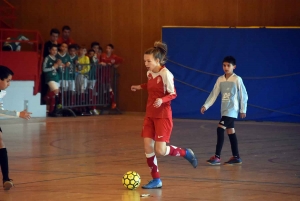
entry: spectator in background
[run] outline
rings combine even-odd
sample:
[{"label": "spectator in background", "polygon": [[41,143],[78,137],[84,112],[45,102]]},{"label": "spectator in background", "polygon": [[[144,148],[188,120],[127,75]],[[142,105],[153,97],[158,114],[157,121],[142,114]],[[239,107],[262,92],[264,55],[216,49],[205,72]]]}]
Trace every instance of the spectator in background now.
[{"label": "spectator in background", "polygon": [[[123,61],[124,60],[120,57],[114,54],[113,55],[114,47],[112,44],[108,44],[106,48],[106,53],[103,53],[101,54],[100,63],[102,66],[111,66],[115,68],[117,68]],[[111,68],[110,70],[102,72],[102,81],[103,79],[106,83],[108,87],[110,100],[111,108],[114,109],[117,107],[116,103],[114,99],[114,93],[112,89],[111,84],[110,76],[111,76],[110,72]],[[106,88],[105,91],[107,90]]]},{"label": "spectator in background", "polygon": [[[49,54],[50,46],[51,48],[53,44],[57,45],[57,42],[60,32],[58,29],[54,28],[53,27],[50,31],[50,37],[49,41],[47,41],[44,45],[43,57],[46,58]],[[45,77],[44,73],[41,73],[41,103],[42,105],[46,104],[46,100],[45,102],[44,98],[47,94],[48,90],[48,86],[46,82],[45,81]],[[42,70],[41,72],[43,72]]]},{"label": "spectator in background", "polygon": [[52,45],[53,44],[57,44],[55,45],[59,44],[57,42],[60,32],[58,29],[54,28],[50,30],[50,37],[49,41],[47,41],[44,45],[44,49],[43,56],[44,58],[48,56],[49,54],[49,50]]},{"label": "spectator in background", "polygon": [[66,26],[63,26],[62,30],[62,34],[60,38],[59,36],[57,43],[58,41],[58,44],[66,43],[68,45],[75,44],[75,41],[70,37],[71,29],[69,26],[65,25]]},{"label": "spectator in background", "polygon": [[[81,46],[80,48],[79,46],[78,59],[78,64],[76,70],[76,74],[77,74],[75,82],[76,82],[76,90],[79,97],[78,98],[80,104],[84,104],[87,100],[86,94],[86,90],[88,79],[88,74],[90,70],[90,61],[88,56],[86,56],[87,51],[85,47]],[[83,110],[79,112],[82,114],[80,115],[85,115],[86,113],[87,112]],[[83,109],[85,108],[81,108],[79,109]]]},{"label": "spectator in background", "polygon": [[[77,57],[78,46],[75,44],[71,44],[73,45],[70,45],[68,49],[69,49],[69,53],[71,61],[71,64],[69,74],[69,80],[70,78],[69,82],[74,83],[74,87],[75,85],[75,72],[76,66],[78,63],[78,55]],[[73,92],[70,94],[71,98],[70,96],[71,103],[69,104],[74,105],[75,103],[75,91],[71,91]]]},{"label": "spectator in background", "polygon": [[49,51],[49,55],[44,59],[43,66],[43,71],[45,75],[45,81],[48,85],[50,90],[49,91],[46,97],[47,101],[49,101],[49,116],[57,116],[57,106],[59,102],[59,76],[58,74],[60,69],[59,68],[62,64],[61,60],[57,60],[56,58],[57,50],[57,45],[53,44],[52,44]]},{"label": "spectator in background", "polygon": [[90,109],[90,114],[95,115],[99,115],[99,113],[96,109],[95,103],[96,105],[97,95],[98,95],[95,90],[96,84],[97,67],[99,62],[96,56],[94,49],[90,49],[88,52],[88,56],[90,60],[90,69],[88,82],[89,96],[89,103],[93,104],[93,105]]},{"label": "spectator in background", "polygon": [[91,49],[93,49],[95,53],[95,57],[96,57],[99,62],[101,57],[102,51],[102,49],[99,43],[97,42],[92,42],[91,45]]},{"label": "spectator in background", "polygon": [[[14,38],[8,37],[4,43],[2,47],[2,50],[5,51],[21,51],[21,41],[28,41],[29,39],[23,35],[20,35],[16,38]],[[31,44],[33,43],[29,42],[27,42]]]},{"label": "spectator in background", "polygon": [[68,53],[68,45],[65,43],[63,43],[59,45],[59,51],[56,55],[56,59],[61,61],[59,77],[60,81],[60,87],[64,90],[61,90],[60,96],[60,102],[62,97],[61,95],[63,95],[64,105],[65,104],[67,103],[67,91],[75,91],[75,87],[74,83],[70,82],[69,81],[70,70],[71,62],[72,62],[69,54]]}]

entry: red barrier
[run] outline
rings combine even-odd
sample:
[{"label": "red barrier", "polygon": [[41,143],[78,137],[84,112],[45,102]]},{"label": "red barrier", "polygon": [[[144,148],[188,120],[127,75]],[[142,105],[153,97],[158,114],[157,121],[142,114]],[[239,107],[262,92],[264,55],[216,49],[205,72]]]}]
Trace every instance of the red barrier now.
[{"label": "red barrier", "polygon": [[[13,70],[14,74],[13,80],[30,80],[34,81],[34,89],[33,94],[36,95],[40,90],[40,74],[42,73],[43,51],[43,42],[39,32],[38,31],[28,30],[6,29],[0,29],[0,42],[1,46],[0,51],[0,65],[5,65]],[[18,35],[24,35],[30,40],[26,41],[19,41],[15,39],[9,41],[12,42],[20,42],[21,46],[22,46],[21,51],[2,51],[2,45],[6,42],[8,37],[12,37],[13,38]]]}]

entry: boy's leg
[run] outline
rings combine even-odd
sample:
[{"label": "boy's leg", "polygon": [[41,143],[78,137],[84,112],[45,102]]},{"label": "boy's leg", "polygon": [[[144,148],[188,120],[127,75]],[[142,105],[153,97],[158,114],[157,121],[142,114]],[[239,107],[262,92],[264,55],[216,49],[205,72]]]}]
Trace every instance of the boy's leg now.
[{"label": "boy's leg", "polygon": [[238,147],[238,143],[237,138],[235,132],[234,125],[234,121],[235,119],[231,118],[233,119],[228,126],[226,130],[230,141],[233,158],[232,156],[229,160],[230,161],[225,162],[225,164],[241,164],[242,162],[242,161],[239,155]]},{"label": "boy's leg", "polygon": [[1,170],[3,178],[3,186],[5,190],[9,190],[13,185],[13,184],[10,178],[9,177],[8,157],[7,153],[7,149],[5,147],[2,136],[2,131],[0,127],[0,162]]}]

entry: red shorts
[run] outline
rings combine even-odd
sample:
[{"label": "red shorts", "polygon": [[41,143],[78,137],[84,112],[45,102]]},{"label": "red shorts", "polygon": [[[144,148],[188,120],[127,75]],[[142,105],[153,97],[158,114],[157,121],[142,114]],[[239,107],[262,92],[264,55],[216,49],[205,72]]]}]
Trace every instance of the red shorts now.
[{"label": "red shorts", "polygon": [[151,138],[156,141],[165,142],[169,142],[173,126],[173,123],[171,118],[157,118],[145,117],[143,125],[143,129],[141,135],[144,138]]}]

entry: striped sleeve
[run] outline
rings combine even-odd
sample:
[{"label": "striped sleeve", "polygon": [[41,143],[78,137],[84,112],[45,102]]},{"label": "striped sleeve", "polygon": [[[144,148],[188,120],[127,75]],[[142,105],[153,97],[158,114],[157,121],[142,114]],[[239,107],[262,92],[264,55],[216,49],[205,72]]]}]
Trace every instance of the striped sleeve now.
[{"label": "striped sleeve", "polygon": [[50,72],[54,70],[52,68],[48,68],[48,62],[49,58],[47,56],[44,60],[43,65],[43,72]]}]

